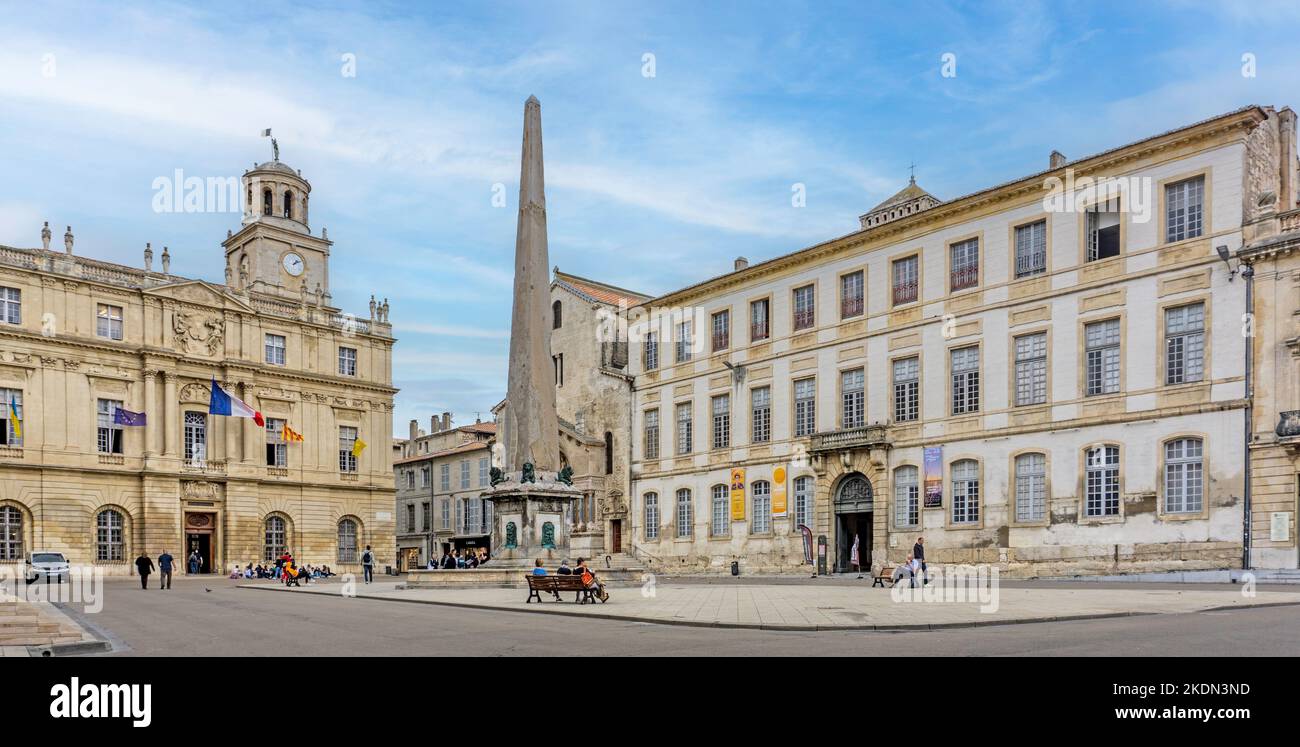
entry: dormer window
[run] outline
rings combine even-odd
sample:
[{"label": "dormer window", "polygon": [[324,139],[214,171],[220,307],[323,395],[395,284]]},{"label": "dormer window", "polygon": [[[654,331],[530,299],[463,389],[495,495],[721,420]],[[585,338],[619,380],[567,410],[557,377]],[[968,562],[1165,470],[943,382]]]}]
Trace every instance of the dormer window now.
[{"label": "dormer window", "polygon": [[292,191],[286,190],[283,196],[283,217],[289,219],[293,219],[293,195]]}]

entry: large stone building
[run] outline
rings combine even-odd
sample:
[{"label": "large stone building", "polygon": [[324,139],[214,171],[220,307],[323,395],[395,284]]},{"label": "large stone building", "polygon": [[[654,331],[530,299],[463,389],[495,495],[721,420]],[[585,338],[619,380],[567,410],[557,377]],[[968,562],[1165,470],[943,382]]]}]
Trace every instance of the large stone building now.
[{"label": "large stone building", "polygon": [[[75,253],[70,229],[63,250],[51,249],[48,227],[41,248],[0,247],[0,394],[6,405],[0,428],[0,562],[17,562],[32,549],[62,551],[76,564],[93,564],[113,573],[130,573],[137,553],[202,554],[204,572],[269,559],[287,547],[303,562],[357,570],[360,548],[373,544],[381,564],[393,562],[392,334],[385,304],[373,305],[367,319],[345,315],[331,303],[328,262],[333,243],[308,229],[308,181],[277,159],[256,166],[241,179],[247,195],[242,225],[224,239],[226,265],[224,284],[171,275],[167,248],[155,263],[152,248],[145,248],[143,269],[91,259]],[[266,424],[209,414],[210,381],[264,413]],[[124,425],[119,410],[145,414],[144,427]],[[285,425],[303,436],[302,442],[284,442]],[[354,456],[356,439],[369,445]]]},{"label": "large stone building", "polygon": [[[1249,287],[1221,257],[1243,248],[1245,228],[1262,217],[1255,180],[1294,180],[1294,128],[1288,111],[1249,107],[1072,162],[1053,152],[1048,170],[944,202],[914,184],[862,217],[858,231],[755,265],[738,260],[734,270],[632,308],[629,327],[632,386],[631,542],[660,569],[717,572],[737,561],[743,572],[793,570],[805,561],[802,526],[826,541],[829,565],[845,570],[856,535],[865,565],[901,561],[922,534],[930,562],[994,562],[1011,574],[1104,573],[1142,570],[1242,567],[1246,508],[1247,340],[1241,334]],[[1255,556],[1294,564],[1297,450],[1285,437],[1257,447],[1276,472],[1255,479]],[[1295,262],[1268,288],[1283,332],[1256,342],[1258,392],[1275,376],[1279,389],[1256,421],[1299,408],[1294,357]],[[1268,541],[1270,521],[1291,526]],[[1294,206],[1294,187],[1285,188],[1285,206]]]}]

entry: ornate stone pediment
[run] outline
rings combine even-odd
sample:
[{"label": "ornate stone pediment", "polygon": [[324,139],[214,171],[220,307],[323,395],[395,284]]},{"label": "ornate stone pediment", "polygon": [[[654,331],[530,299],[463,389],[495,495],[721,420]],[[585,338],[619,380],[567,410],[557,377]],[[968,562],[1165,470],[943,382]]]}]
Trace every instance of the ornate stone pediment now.
[{"label": "ornate stone pediment", "polygon": [[214,499],[218,497],[219,491],[219,486],[215,483],[204,481],[181,481],[181,487],[182,493],[185,498],[198,499]]},{"label": "ornate stone pediment", "polygon": [[606,518],[621,518],[626,516],[628,509],[627,504],[624,498],[622,491],[618,489],[610,489],[606,495],[600,498],[599,505],[601,515]]},{"label": "ornate stone pediment", "polygon": [[198,280],[192,280],[161,286],[145,291],[149,295],[178,302],[184,305],[205,307],[215,310],[223,310],[216,315],[223,316],[226,311],[238,313],[255,313],[254,309],[242,300],[204,281]]},{"label": "ornate stone pediment", "polygon": [[225,338],[225,321],[222,317],[178,309],[173,312],[172,321],[173,340],[178,350],[186,354],[197,354],[216,355],[222,348]]}]

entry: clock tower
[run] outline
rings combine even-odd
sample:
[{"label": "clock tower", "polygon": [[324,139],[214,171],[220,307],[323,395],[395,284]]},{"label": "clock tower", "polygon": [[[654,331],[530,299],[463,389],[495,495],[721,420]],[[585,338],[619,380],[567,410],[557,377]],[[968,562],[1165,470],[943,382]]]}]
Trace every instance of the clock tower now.
[{"label": "clock tower", "polygon": [[242,176],[245,204],[241,227],[223,242],[226,259],[226,284],[234,289],[281,297],[287,301],[300,302],[305,298],[314,305],[319,300],[326,306],[330,305],[330,293],[328,263],[331,243],[324,235],[313,236],[309,226],[309,204],[310,184],[299,172],[278,160],[278,153],[275,159],[256,165]]}]

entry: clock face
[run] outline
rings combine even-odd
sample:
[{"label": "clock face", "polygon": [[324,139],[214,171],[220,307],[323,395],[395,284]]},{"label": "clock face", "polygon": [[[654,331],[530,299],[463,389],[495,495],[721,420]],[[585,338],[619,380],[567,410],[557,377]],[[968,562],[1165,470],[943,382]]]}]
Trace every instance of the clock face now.
[{"label": "clock face", "polygon": [[288,252],[283,259],[283,266],[286,272],[292,276],[296,277],[301,275],[306,267],[303,258],[298,254],[294,252]]}]

